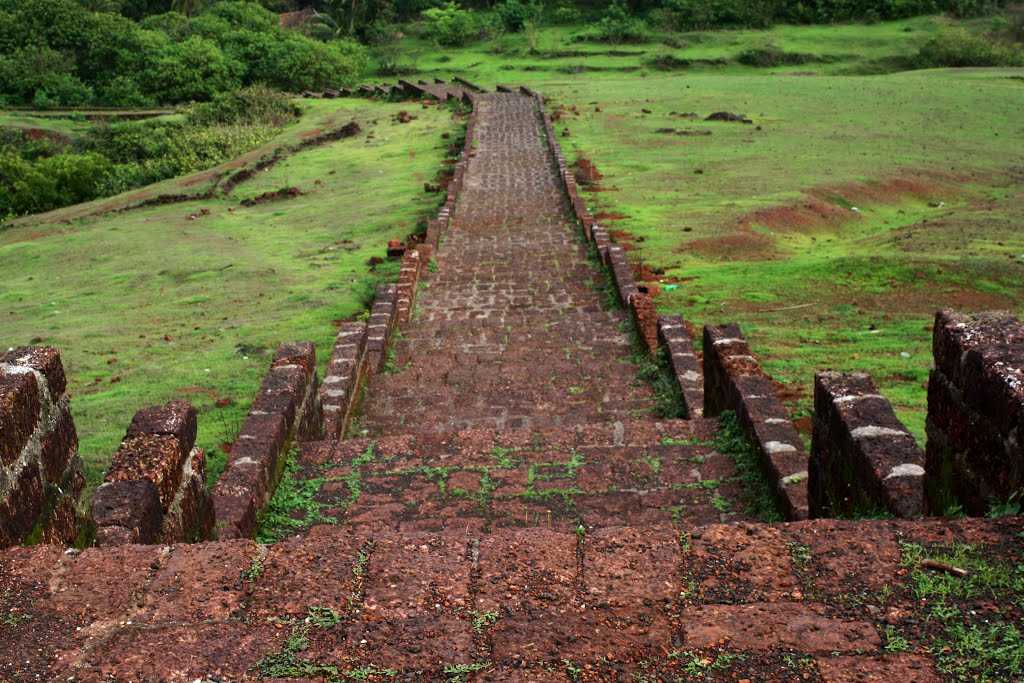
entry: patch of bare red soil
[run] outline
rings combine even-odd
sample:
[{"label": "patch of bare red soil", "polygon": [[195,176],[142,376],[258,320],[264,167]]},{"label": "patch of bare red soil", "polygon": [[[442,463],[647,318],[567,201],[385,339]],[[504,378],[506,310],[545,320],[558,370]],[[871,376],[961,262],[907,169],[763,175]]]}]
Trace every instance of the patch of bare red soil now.
[{"label": "patch of bare red soil", "polygon": [[576,161],[574,165],[574,174],[578,183],[589,186],[597,184],[603,177],[593,162],[586,158],[581,156]]},{"label": "patch of bare red soil", "polygon": [[859,213],[851,208],[875,204],[892,204],[911,199],[928,201],[938,197],[948,197],[959,192],[954,184],[955,178],[934,173],[916,172],[876,181],[854,182],[817,187],[806,191],[806,198],[796,203],[755,210],[740,218],[740,225],[745,228],[757,226],[779,231],[799,231],[837,227],[846,222],[860,219]]},{"label": "patch of bare red soil", "polygon": [[288,187],[274,191],[263,193],[253,198],[244,199],[241,203],[242,206],[249,207],[271,202],[291,199],[302,195],[303,194],[297,187]]},{"label": "patch of bare red soil", "polygon": [[745,260],[770,260],[775,258],[776,254],[772,238],[767,235],[755,232],[747,228],[730,234],[719,237],[697,239],[686,243],[676,249],[680,252],[695,252],[707,258],[714,259]]}]

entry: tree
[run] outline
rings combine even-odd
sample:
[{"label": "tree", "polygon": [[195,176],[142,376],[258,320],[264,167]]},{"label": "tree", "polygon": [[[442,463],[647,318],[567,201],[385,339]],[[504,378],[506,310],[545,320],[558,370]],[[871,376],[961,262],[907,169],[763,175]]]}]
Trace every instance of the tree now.
[{"label": "tree", "polygon": [[173,10],[185,15],[186,16],[192,16],[202,9],[205,2],[205,0],[173,0],[171,4]]}]

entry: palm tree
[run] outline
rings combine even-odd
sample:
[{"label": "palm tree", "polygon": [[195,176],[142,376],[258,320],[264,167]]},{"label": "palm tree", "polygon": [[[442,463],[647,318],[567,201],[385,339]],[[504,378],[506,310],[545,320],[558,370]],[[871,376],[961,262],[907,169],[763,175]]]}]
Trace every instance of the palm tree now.
[{"label": "palm tree", "polygon": [[353,34],[357,8],[357,0],[327,0],[323,3],[324,11],[316,14],[309,22],[308,30],[311,35],[325,40]]}]

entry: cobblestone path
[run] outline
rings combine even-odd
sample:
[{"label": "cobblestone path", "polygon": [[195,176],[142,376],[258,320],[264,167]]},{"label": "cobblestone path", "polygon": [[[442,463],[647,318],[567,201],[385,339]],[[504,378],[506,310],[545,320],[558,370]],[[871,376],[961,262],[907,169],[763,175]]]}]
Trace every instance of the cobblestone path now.
[{"label": "cobblestone path", "polygon": [[498,93],[478,97],[476,144],[451,227],[437,254],[437,269],[419,295],[414,316],[397,347],[396,372],[377,376],[368,390],[362,425],[371,435],[426,431],[450,432],[469,427],[526,428],[590,423],[649,415],[653,405],[649,388],[637,381],[622,311],[604,309],[600,289],[604,279],[587,257],[586,247],[568,218],[568,206],[545,141],[536,101],[520,94]]}]

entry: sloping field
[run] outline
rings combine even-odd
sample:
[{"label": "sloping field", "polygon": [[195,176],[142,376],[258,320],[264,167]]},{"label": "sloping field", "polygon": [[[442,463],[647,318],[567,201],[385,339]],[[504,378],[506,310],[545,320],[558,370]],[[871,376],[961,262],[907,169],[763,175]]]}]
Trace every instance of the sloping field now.
[{"label": "sloping field", "polygon": [[[441,134],[455,131],[451,111],[440,108],[410,110],[416,119],[398,124],[394,115],[408,105],[379,105],[357,100],[303,101],[305,116],[273,142],[219,169],[169,181],[139,191],[22,220],[0,232],[0,306],[4,345],[43,344],[59,347],[70,375],[73,409],[90,481],[97,482],[134,412],[143,406],[176,398],[188,399],[201,411],[199,445],[211,452],[212,476],[223,461],[220,444],[231,443],[276,345],[298,339],[314,341],[319,349],[329,348],[336,320],[360,314],[376,279],[391,276],[391,265],[368,266],[370,257],[382,257],[386,240],[406,237],[438,200],[423,190],[424,183],[433,181],[447,145]],[[296,153],[225,196],[119,211],[162,194],[201,194],[219,172],[251,165],[283,145],[290,147],[354,121],[359,122],[361,133]],[[242,207],[241,200],[292,186],[302,194],[284,201]]]}]

